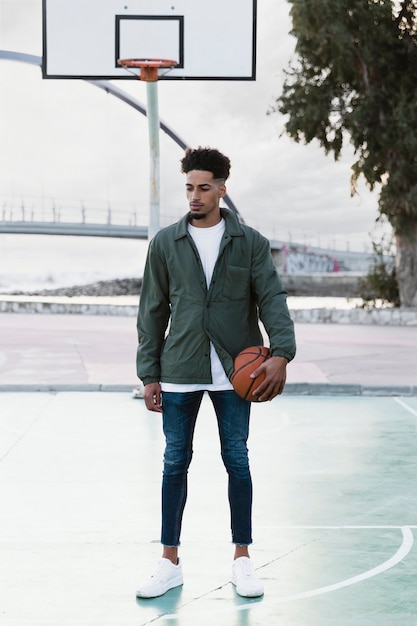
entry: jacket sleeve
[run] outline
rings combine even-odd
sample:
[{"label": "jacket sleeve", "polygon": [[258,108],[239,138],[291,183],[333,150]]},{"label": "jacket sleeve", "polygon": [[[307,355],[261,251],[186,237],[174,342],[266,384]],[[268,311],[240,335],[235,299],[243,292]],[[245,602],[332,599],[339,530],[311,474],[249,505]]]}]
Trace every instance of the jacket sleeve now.
[{"label": "jacket sleeve", "polygon": [[159,251],[155,238],[150,244],[145,266],[140,297],[137,324],[138,337],[137,360],[137,376],[146,384],[160,381],[160,358],[170,314],[168,273],[164,257]]},{"label": "jacket sleeve", "polygon": [[252,288],[255,293],[259,309],[259,316],[264,326],[270,341],[270,350],[273,356],[284,356],[290,361],[295,357],[296,346],[293,321],[290,316],[286,300],[287,295],[277,271],[274,265],[268,240],[262,236],[255,238],[253,250],[252,265]]}]

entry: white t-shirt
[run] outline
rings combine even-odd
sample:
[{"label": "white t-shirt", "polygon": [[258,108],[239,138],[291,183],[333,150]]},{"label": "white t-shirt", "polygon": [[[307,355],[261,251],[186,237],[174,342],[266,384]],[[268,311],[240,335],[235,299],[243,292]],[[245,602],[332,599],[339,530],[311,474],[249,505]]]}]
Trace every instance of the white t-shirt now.
[{"label": "white t-shirt", "polygon": [[[195,227],[190,224],[188,226],[188,230],[193,239],[198,251],[204,271],[206,277],[207,287],[209,287],[218,255],[221,241],[225,228],[225,223],[223,218],[219,223],[212,227],[207,228]],[[210,351],[212,378],[212,383],[208,384],[191,384],[161,383],[161,387],[163,391],[172,392],[186,392],[202,390],[211,390],[215,391],[228,390],[233,388],[225,372],[218,356],[212,343],[210,343]]]}]

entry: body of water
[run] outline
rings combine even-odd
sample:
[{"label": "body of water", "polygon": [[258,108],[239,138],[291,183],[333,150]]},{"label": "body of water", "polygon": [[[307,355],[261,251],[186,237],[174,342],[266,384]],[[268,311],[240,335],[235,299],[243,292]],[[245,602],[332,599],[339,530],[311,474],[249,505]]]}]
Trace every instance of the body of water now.
[{"label": "body of water", "polygon": [[1,234],[0,239],[0,291],[5,294],[14,291],[29,291],[85,284],[108,279],[142,277],[148,243],[142,240],[90,237],[76,237],[41,235],[17,235]]}]

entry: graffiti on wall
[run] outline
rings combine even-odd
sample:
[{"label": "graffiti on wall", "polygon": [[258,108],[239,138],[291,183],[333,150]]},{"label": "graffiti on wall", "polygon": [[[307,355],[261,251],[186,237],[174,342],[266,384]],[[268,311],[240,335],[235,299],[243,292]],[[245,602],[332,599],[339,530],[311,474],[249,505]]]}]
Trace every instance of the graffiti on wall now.
[{"label": "graffiti on wall", "polygon": [[281,250],[284,262],[284,272],[289,274],[310,273],[332,273],[344,270],[340,262],[337,258],[333,257],[326,253],[320,253],[309,250],[307,246],[292,246],[288,247],[284,245]]}]

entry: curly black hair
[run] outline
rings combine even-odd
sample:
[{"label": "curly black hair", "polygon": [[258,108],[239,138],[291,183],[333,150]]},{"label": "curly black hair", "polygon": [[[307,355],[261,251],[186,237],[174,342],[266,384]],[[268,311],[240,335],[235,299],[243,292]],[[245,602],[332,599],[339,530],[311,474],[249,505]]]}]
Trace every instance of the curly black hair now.
[{"label": "curly black hair", "polygon": [[182,173],[188,173],[189,171],[196,170],[208,171],[212,173],[214,179],[221,179],[225,180],[229,177],[231,164],[229,158],[221,153],[216,149],[200,147],[196,149],[188,148],[185,153],[185,155],[181,161],[181,169]]}]

